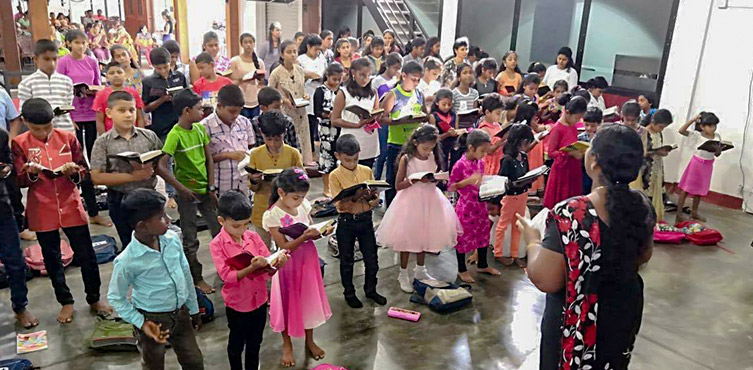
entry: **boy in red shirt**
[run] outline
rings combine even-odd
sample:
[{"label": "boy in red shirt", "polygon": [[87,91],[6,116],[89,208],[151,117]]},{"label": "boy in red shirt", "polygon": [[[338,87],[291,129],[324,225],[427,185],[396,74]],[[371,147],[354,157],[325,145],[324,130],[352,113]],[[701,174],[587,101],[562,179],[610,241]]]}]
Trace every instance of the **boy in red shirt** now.
[{"label": "boy in red shirt", "polygon": [[62,228],[68,239],[80,266],[86,293],[86,299],[91,308],[99,313],[108,314],[112,313],[112,308],[104,301],[100,300],[100,281],[99,271],[88,227],[88,221],[77,186],[89,174],[79,141],[73,133],[54,128],[52,124],[53,110],[48,102],[39,98],[26,100],[22,107],[22,117],[29,131],[14,138],[11,145],[19,187],[29,187],[26,214],[30,230],[35,231],[42,250],[45,266],[53,286],[57,300],[63,306],[57,318],[60,323],[68,323],[72,321],[74,312],[74,299],[65,281],[65,275],[61,259],[61,242],[59,230]]},{"label": "boy in red shirt", "polygon": [[144,129],[145,123],[143,113],[144,104],[139,92],[130,87],[124,86],[125,78],[125,71],[118,62],[113,61],[105,67],[106,77],[109,84],[106,88],[98,92],[95,97],[92,108],[96,113],[96,125],[98,136],[108,131],[114,126],[111,118],[106,116],[105,112],[108,106],[108,97],[115,91],[125,91],[129,93],[134,97],[136,106],[136,126]]},{"label": "boy in red shirt", "polygon": [[200,78],[193,83],[193,89],[202,99],[202,106],[207,107],[216,107],[217,93],[222,87],[232,84],[232,80],[226,77],[218,75],[215,70],[214,59],[208,52],[203,52],[195,58],[195,62],[199,70]]}]

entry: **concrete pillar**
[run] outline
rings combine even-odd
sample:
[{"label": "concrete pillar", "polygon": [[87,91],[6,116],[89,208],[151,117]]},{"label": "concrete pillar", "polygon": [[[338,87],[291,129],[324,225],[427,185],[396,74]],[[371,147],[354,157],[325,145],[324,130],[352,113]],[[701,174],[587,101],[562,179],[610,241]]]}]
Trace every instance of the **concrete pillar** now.
[{"label": "concrete pillar", "polygon": [[20,52],[17,43],[13,4],[10,0],[0,0],[0,31],[2,34],[2,46],[4,51],[5,67],[9,81],[6,81],[6,84],[15,86],[20,82],[21,78]]},{"label": "concrete pillar", "polygon": [[187,0],[173,0],[175,24],[175,33],[176,39],[180,46],[182,59],[183,63],[189,63],[189,38],[188,33]]},{"label": "concrete pillar", "polygon": [[322,4],[322,0],[302,0],[302,11],[303,15],[302,24],[302,31],[305,33],[314,33],[319,34],[321,30],[322,16],[321,12]]},{"label": "concrete pillar", "polygon": [[226,9],[225,13],[226,19],[226,42],[228,49],[228,58],[240,54],[240,48],[239,37],[242,32],[243,26],[244,6],[245,0],[226,0]]},{"label": "concrete pillar", "polygon": [[[35,42],[41,39],[50,39],[51,33],[49,22],[48,4],[48,0],[29,0],[28,5],[29,6],[28,10],[30,19],[32,36]],[[10,17],[13,18],[13,12],[10,12]],[[2,1],[10,3],[10,0],[6,0]]]}]

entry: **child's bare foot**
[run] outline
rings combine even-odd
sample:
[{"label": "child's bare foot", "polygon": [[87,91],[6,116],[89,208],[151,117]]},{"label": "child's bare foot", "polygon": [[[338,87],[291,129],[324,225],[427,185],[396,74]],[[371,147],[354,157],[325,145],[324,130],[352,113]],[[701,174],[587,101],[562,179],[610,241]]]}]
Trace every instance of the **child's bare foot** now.
[{"label": "child's bare foot", "polygon": [[498,270],[491,267],[486,267],[488,268],[477,269],[477,272],[486,274],[494,276],[500,276],[501,274],[502,273]]},{"label": "child's bare foot", "polygon": [[113,312],[113,308],[106,302],[100,300],[100,301],[90,305],[91,308],[97,315],[102,316],[108,316],[112,314]]},{"label": "child's bare foot", "polygon": [[215,289],[203,280],[195,284],[196,287],[200,289],[203,293],[208,294],[214,293]]},{"label": "child's bare foot", "polygon": [[38,325],[39,324],[39,320],[26,310],[24,310],[15,314],[16,319],[21,326],[26,329],[29,329]]},{"label": "child's bare foot", "polygon": [[467,272],[462,272],[458,273],[459,278],[464,282],[467,283],[475,283],[475,281],[470,274],[470,272],[466,271]]},{"label": "child's bare foot", "polygon": [[684,221],[688,221],[689,219],[688,215],[682,212],[678,212],[676,216],[676,223],[679,223]]},{"label": "child's bare foot", "polygon": [[701,222],[706,222],[707,220],[706,218],[700,215],[696,212],[692,212],[694,213],[691,213],[691,218]]},{"label": "child's bare foot", "polygon": [[308,351],[313,358],[317,361],[324,359],[325,355],[325,351],[316,345],[316,343],[311,340],[312,341],[307,341],[306,346]]},{"label": "child's bare foot", "polygon": [[104,216],[100,215],[98,215],[93,217],[89,217],[89,223],[103,226],[108,227],[112,227],[113,225],[111,221],[107,220]]},{"label": "child's bare foot", "polygon": [[510,266],[514,263],[514,259],[510,257],[496,257],[497,260],[505,266]]},{"label": "child's bare foot", "polygon": [[525,268],[527,267],[527,263],[525,259],[521,258],[515,258],[514,261],[517,266],[521,268]]},{"label": "child's bare foot", "polygon": [[57,321],[61,323],[68,323],[72,322],[74,313],[74,306],[71,304],[67,305],[64,305],[61,309],[58,316],[57,317]]},{"label": "child's bare foot", "polygon": [[295,365],[295,359],[292,346],[292,343],[289,344],[283,343],[283,353],[281,358],[280,363],[283,367],[294,367]]},{"label": "child's bare foot", "polygon": [[168,208],[172,209],[176,209],[177,207],[177,203],[175,199],[171,197],[172,198],[169,198],[166,204]]},{"label": "child's bare foot", "polygon": [[477,263],[478,259],[478,253],[479,252],[475,251],[470,255],[469,255],[466,261],[468,265],[474,265]]},{"label": "child's bare foot", "polygon": [[19,233],[19,235],[22,240],[29,241],[33,241],[37,240],[36,234],[27,229],[25,229]]}]

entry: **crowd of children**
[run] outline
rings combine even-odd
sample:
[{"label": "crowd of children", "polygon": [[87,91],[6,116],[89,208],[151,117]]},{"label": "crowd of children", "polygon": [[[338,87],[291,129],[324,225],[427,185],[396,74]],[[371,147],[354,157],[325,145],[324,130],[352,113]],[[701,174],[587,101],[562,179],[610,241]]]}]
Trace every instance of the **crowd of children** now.
[{"label": "crowd of children", "polygon": [[[26,228],[36,233],[58,302],[63,306],[57,320],[65,324],[73,319],[73,295],[67,287],[60,258],[60,229],[65,233],[81,267],[87,301],[95,311],[106,315],[113,311],[137,328],[141,354],[147,367],[161,368],[167,342],[174,348],[183,369],[203,369],[202,356],[193,332],[199,326],[196,290],[212,294],[198,259],[197,211],[213,236],[208,249],[221,280],[229,330],[227,352],[232,369],[248,368],[256,369],[266,319],[283,340],[281,365],[295,366],[291,337],[305,337],[306,351],[319,361],[326,354],[314,341],[313,330],[332,317],[314,241],[333,232],[312,227],[309,172],[323,174],[325,195],[333,198],[348,188],[384,177],[390,185],[383,200],[375,189],[362,190],[335,203],[341,280],[348,306],[363,307],[352,281],[355,243],[362,251],[365,268],[364,296],[381,306],[388,300],[377,292],[377,245],[400,252],[398,283],[403,292],[413,292],[413,279],[430,279],[424,256],[455,248],[458,278],[467,284],[476,282],[465,263],[476,263],[478,273],[501,275],[487,260],[489,246],[502,264],[526,267],[526,253],[516,221],[538,197],[549,210],[567,198],[591,192],[591,181],[583,167],[584,145],[597,135],[603,120],[605,79],[598,77],[579,88],[569,47],[562,48],[553,66],[534,63],[522,74],[515,51],[507,52],[499,62],[475,49],[469,61],[470,41],[462,37],[453,44],[453,56],[443,63],[438,57],[438,40],[412,39],[401,56],[391,31],[369,36],[361,58],[348,33],[333,42],[332,31],[300,36],[300,40],[281,40],[279,23],[271,23],[267,40],[258,44],[252,34],[240,35],[241,54],[229,59],[221,54],[216,33],[205,34],[202,52],[186,65],[180,63],[178,43],[167,41],[163,47],[148,47],[153,74],[143,77],[128,46],[115,45],[111,48],[76,29],[66,32],[67,56],[59,57],[60,47],[50,40],[38,40],[33,54],[38,70],[20,83],[21,113],[6,112],[10,135],[0,129],[0,200],[2,230],[16,234]],[[622,104],[620,122],[640,134],[645,152],[639,176],[629,185],[649,196],[659,219],[664,218],[664,158],[669,152],[661,132],[674,121],[668,109],[654,109],[648,96]],[[106,303],[99,295],[101,283],[87,223],[112,224],[99,214],[93,185],[106,185],[108,210],[123,250],[115,260]],[[708,193],[714,160],[723,150],[719,146],[695,152],[680,182],[680,210],[689,195],[693,200],[690,217],[701,221],[697,203]],[[4,234],[1,254],[10,278],[13,306],[20,324],[28,329],[39,322],[28,312],[18,237]],[[678,132],[700,144],[721,138],[716,131],[720,118],[705,111],[682,126]],[[509,180],[507,189],[490,201],[480,201],[479,190],[486,176],[501,175]],[[170,230],[164,206],[177,206],[182,239]],[[544,163],[552,169],[545,177],[516,181]],[[143,153],[161,151],[154,161],[116,156],[126,152]],[[90,52],[112,56],[103,71]],[[374,228],[374,212],[383,205],[385,210],[379,227]],[[23,218],[19,187],[29,188]],[[157,193],[158,176],[166,182],[166,194]],[[416,267],[411,274],[408,267],[410,255],[416,254]],[[436,184],[442,171],[447,171],[446,184]],[[238,267],[243,255],[253,256]],[[283,250],[271,260],[270,251]]]}]

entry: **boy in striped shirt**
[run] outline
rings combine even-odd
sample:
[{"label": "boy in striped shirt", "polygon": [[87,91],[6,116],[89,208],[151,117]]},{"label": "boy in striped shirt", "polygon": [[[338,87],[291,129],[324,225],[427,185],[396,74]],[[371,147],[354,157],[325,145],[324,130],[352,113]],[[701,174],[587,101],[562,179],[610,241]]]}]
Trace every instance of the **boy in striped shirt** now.
[{"label": "boy in striped shirt", "polygon": [[[20,105],[32,98],[40,98],[46,100],[54,109],[63,106],[73,106],[73,83],[69,77],[56,72],[58,57],[58,49],[55,43],[49,40],[40,40],[35,44],[34,60],[38,70],[21,81],[18,88],[18,94],[20,101]],[[75,126],[69,113],[54,116],[52,123],[54,128],[71,132],[75,132]],[[10,137],[12,138],[28,129],[19,122],[11,126]]]}]

